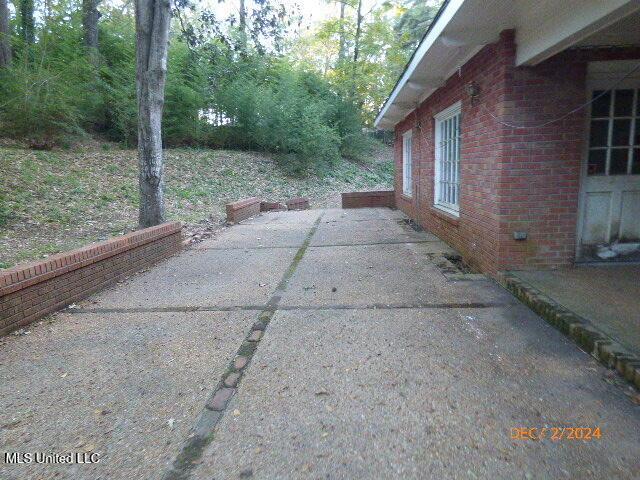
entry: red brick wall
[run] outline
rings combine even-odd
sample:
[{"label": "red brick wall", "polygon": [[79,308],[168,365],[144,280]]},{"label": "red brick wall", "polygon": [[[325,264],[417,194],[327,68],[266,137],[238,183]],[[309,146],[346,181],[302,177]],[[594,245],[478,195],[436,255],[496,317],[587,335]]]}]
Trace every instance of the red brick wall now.
[{"label": "red brick wall", "polygon": [[[534,126],[559,117],[586,101],[586,61],[639,58],[638,49],[625,50],[566,51],[534,67],[515,67],[514,31],[504,31],[497,42],[485,47],[414,111],[396,126],[396,194],[398,207],[458,250],[470,264],[489,273],[510,269],[551,267],[570,264],[574,261],[581,160],[586,125],[584,109],[547,127],[529,128],[510,128],[490,116],[512,125]],[[460,218],[456,219],[433,208],[433,192],[435,115],[458,100],[462,100],[461,171]],[[414,197],[409,200],[402,196],[402,134],[413,127]],[[472,102],[463,88],[472,80],[480,87],[479,97]],[[527,231],[527,241],[513,240],[513,231]]]},{"label": "red brick wall", "polygon": [[395,193],[392,189],[388,191],[351,192],[346,193],[342,193],[342,208],[363,208],[382,207],[395,208]]},{"label": "red brick wall", "polygon": [[[465,92],[465,85],[474,80],[478,84],[489,107],[494,106],[503,93],[505,72],[510,58],[509,42],[504,40],[495,44],[486,46],[457,73],[448,79],[445,84],[420,105],[417,111],[412,113],[396,127],[396,191],[398,207],[455,248],[476,268],[486,271],[493,270],[498,248],[498,222],[497,191],[500,130],[485,112],[471,106],[471,102]],[[462,101],[461,140],[461,182],[460,217],[456,218],[433,207],[434,185],[434,145],[435,123],[434,116],[458,101]],[[402,134],[413,127],[413,198],[409,202],[402,194]]]},{"label": "red brick wall", "polygon": [[256,197],[252,197],[244,199],[227,204],[226,205],[226,217],[228,222],[233,223],[237,223],[248,218],[256,216],[261,212],[261,201]]},{"label": "red brick wall", "polygon": [[[560,121],[544,127],[520,129],[505,128],[501,139],[500,178],[498,193],[500,221],[498,270],[521,268],[545,268],[573,264],[575,257],[581,167],[583,160],[588,111],[585,107]],[[587,64],[590,61],[640,58],[640,49],[605,49],[567,50],[534,67],[510,67],[506,78],[507,84],[502,101],[502,121],[521,126],[539,125],[562,116],[589,100],[586,84]],[[512,233],[517,230],[528,231],[527,241],[515,241]]]},{"label": "red brick wall", "polygon": [[79,249],[52,256],[45,260],[0,271],[0,335],[3,335],[81,299],[178,251],[181,247],[181,223],[173,222],[145,229]]}]

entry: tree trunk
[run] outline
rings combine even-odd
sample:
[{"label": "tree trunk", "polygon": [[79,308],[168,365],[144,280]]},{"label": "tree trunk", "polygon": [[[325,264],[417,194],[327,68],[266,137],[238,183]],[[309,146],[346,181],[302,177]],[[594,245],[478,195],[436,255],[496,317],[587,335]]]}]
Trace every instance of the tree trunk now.
[{"label": "tree trunk", "polygon": [[10,40],[9,21],[9,13],[7,0],[0,0],[0,68],[10,66],[12,57]]},{"label": "tree trunk", "polygon": [[97,61],[98,44],[99,40],[98,31],[98,22],[101,15],[98,10],[98,7],[100,0],[83,0],[82,6],[83,14],[83,21],[84,41],[85,45],[89,51],[89,54],[93,63]]},{"label": "tree trunk", "polygon": [[247,45],[246,19],[246,13],[245,0],[240,0],[239,13],[239,25],[240,37],[241,49],[245,52]]},{"label": "tree trunk", "polygon": [[161,132],[161,126],[166,75],[170,18],[170,0],[136,0],[136,42],[138,117],[138,143],[140,199],[139,222],[140,228],[161,224],[164,220],[164,197],[163,158]]},{"label": "tree trunk", "polygon": [[341,64],[344,60],[346,55],[345,48],[346,48],[345,29],[344,21],[345,19],[345,9],[346,5],[342,0],[340,7],[340,14],[339,37],[339,42],[338,63]]},{"label": "tree trunk", "polygon": [[30,45],[34,43],[34,0],[20,0],[19,6],[21,25],[21,34],[26,45]]},{"label": "tree trunk", "polygon": [[352,97],[355,98],[356,91],[356,87],[357,65],[359,59],[360,37],[361,37],[363,16],[362,15],[362,0],[359,0],[357,10],[357,19],[355,36],[354,43],[354,49],[352,69]]}]

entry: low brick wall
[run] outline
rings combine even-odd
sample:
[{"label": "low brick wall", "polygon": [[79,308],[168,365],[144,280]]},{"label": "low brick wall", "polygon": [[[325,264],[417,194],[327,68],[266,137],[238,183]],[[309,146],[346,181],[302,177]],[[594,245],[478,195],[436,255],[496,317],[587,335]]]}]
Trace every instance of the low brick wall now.
[{"label": "low brick wall", "polygon": [[144,229],[75,250],[55,255],[44,260],[0,271],[0,336],[86,297],[91,294],[165,258],[177,252],[181,247],[181,225],[178,221]]},{"label": "low brick wall", "polygon": [[365,208],[382,207],[395,208],[395,192],[392,190],[388,191],[353,192],[342,193],[342,208]]},{"label": "low brick wall", "polygon": [[287,200],[286,205],[289,210],[305,210],[310,208],[309,198],[298,197]]},{"label": "low brick wall", "polygon": [[287,210],[287,206],[278,202],[274,202],[262,201],[260,204],[260,211],[262,212],[277,211],[282,211]]},{"label": "low brick wall", "polygon": [[245,219],[256,216],[260,213],[261,201],[256,197],[252,197],[244,199],[227,204],[226,205],[226,213],[227,221],[231,223],[237,223]]}]

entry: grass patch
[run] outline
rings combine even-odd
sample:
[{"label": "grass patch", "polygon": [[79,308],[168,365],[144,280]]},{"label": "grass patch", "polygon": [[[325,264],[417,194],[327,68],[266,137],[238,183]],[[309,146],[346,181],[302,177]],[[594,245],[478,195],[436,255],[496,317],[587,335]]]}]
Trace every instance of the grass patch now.
[{"label": "grass patch", "polygon": [[[138,189],[137,150],[121,148],[113,144],[97,143],[89,146],[77,146],[73,150],[35,151],[14,147],[0,147],[0,239],[0,268],[6,268],[20,262],[36,259],[136,229],[138,214]],[[309,197],[313,206],[323,206],[342,191],[389,189],[393,184],[392,152],[388,148],[366,163],[343,160],[321,176],[311,175],[301,178],[287,176],[277,165],[274,156],[253,152],[184,148],[176,148],[165,151],[166,209],[168,220],[178,220],[190,225],[224,220],[224,204],[245,197],[256,196],[272,201],[283,202],[295,196]]]}]

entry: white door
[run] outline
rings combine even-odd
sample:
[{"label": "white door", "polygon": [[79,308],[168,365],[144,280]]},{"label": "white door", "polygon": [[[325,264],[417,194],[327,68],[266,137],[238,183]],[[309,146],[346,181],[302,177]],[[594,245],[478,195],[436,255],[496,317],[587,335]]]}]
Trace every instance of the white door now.
[{"label": "white door", "polygon": [[[640,78],[631,76],[620,82],[622,77],[636,66],[638,62],[595,62],[589,65],[588,84],[590,97],[593,101],[590,108],[588,135],[582,182],[578,231],[578,256],[580,260],[638,259],[640,248],[636,253],[635,244],[640,243]],[[608,90],[615,84],[614,90]]]}]

